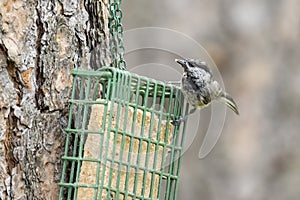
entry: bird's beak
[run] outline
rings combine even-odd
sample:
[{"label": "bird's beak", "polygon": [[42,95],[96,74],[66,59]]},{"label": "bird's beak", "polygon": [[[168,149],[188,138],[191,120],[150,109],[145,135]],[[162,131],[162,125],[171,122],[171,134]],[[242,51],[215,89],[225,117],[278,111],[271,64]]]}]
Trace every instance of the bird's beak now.
[{"label": "bird's beak", "polygon": [[175,63],[176,62],[181,65],[184,66],[186,65],[186,61],[182,59],[175,59]]}]

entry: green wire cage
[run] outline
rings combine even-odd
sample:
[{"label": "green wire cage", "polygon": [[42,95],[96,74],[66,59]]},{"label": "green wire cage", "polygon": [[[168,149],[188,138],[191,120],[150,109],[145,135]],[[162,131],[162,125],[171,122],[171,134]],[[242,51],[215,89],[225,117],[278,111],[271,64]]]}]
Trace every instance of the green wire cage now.
[{"label": "green wire cage", "polygon": [[180,127],[171,125],[172,120],[181,116],[183,110],[187,110],[182,94],[179,88],[168,84],[122,70],[110,67],[104,67],[97,71],[73,70],[73,86],[70,102],[70,108],[65,151],[63,158],[63,167],[59,199],[66,199],[146,199],[150,200],[157,199],[175,199],[178,188],[178,182],[184,134],[185,122]]},{"label": "green wire cage", "polygon": [[114,67],[102,67],[98,70],[92,71],[75,69],[72,71],[73,81],[71,97],[69,101],[70,107],[64,155],[63,160],[62,176],[60,184],[59,199],[77,200],[129,200],[133,199],[156,200],[175,200],[178,189],[178,183],[185,128],[185,122],[178,126],[172,126],[171,121],[180,117],[188,110],[188,105],[184,103],[183,95],[178,87],[125,71],[126,63],[124,59],[123,28],[121,23],[122,13],[120,6],[121,0],[109,0],[111,38],[110,45]]}]

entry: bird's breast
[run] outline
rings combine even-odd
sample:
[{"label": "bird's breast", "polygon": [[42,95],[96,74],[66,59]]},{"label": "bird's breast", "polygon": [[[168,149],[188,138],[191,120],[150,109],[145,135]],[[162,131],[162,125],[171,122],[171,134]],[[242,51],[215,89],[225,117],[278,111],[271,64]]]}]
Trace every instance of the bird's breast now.
[{"label": "bird's breast", "polygon": [[209,90],[205,89],[205,87],[204,83],[199,80],[196,82],[192,79],[188,78],[185,76],[183,76],[181,86],[183,95],[188,102],[190,104],[195,107],[203,107],[207,106],[210,102],[211,101],[210,97]]}]

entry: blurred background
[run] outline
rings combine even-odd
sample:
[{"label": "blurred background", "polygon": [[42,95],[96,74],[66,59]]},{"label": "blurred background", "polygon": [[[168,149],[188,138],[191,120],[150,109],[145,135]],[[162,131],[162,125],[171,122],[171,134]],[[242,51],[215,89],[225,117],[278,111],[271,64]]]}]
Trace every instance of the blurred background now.
[{"label": "blurred background", "polygon": [[[214,149],[205,159],[198,159],[198,153],[207,127],[205,116],[209,116],[209,112],[206,108],[200,112],[203,120],[203,127],[199,129],[196,138],[183,156],[182,168],[178,195],[180,200],[193,200],[197,199],[210,200],[264,200],[268,199],[277,200],[300,200],[300,40],[300,0],[189,0],[184,1],[164,0],[127,0],[122,3],[123,21],[126,30],[143,27],[160,27],[172,29],[190,36],[206,49],[218,67],[227,90],[235,98],[240,110],[240,117],[228,110],[225,123],[221,137]],[[153,50],[144,50],[139,56],[127,55],[129,69],[133,66],[151,62],[156,63],[169,59],[170,55]],[[176,67],[173,58],[169,62]],[[170,78],[167,72],[161,75]],[[185,49],[184,45],[180,44],[180,48]],[[174,75],[175,81],[179,77]]]}]

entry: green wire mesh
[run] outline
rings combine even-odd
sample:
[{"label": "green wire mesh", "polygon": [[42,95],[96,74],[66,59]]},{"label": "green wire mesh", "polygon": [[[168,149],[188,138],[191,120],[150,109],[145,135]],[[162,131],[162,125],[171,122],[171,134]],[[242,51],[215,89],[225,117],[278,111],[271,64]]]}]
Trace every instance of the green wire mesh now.
[{"label": "green wire mesh", "polygon": [[131,199],[143,199],[147,200],[160,199],[172,200],[177,198],[178,182],[185,126],[185,122],[179,126],[174,126],[169,122],[182,115],[183,110],[189,110],[184,102],[183,95],[178,87],[111,67],[104,67],[97,71],[73,70],[73,85],[70,103],[70,108],[65,149],[63,160],[63,168],[60,188],[59,199],[104,199],[108,200]]},{"label": "green wire mesh", "polygon": [[178,181],[185,126],[184,122],[180,127],[171,125],[171,120],[181,117],[183,110],[188,111],[187,105],[183,106],[184,100],[180,88],[124,71],[126,64],[124,57],[123,26],[121,22],[122,12],[120,8],[121,0],[109,0],[110,18],[109,22],[110,34],[110,49],[112,57],[112,67],[103,67],[97,71],[86,71],[77,69],[72,71],[73,79],[72,93],[70,101],[70,108],[65,149],[63,159],[63,168],[60,186],[59,199],[104,199],[108,200],[135,199],[175,199],[178,188]]}]

